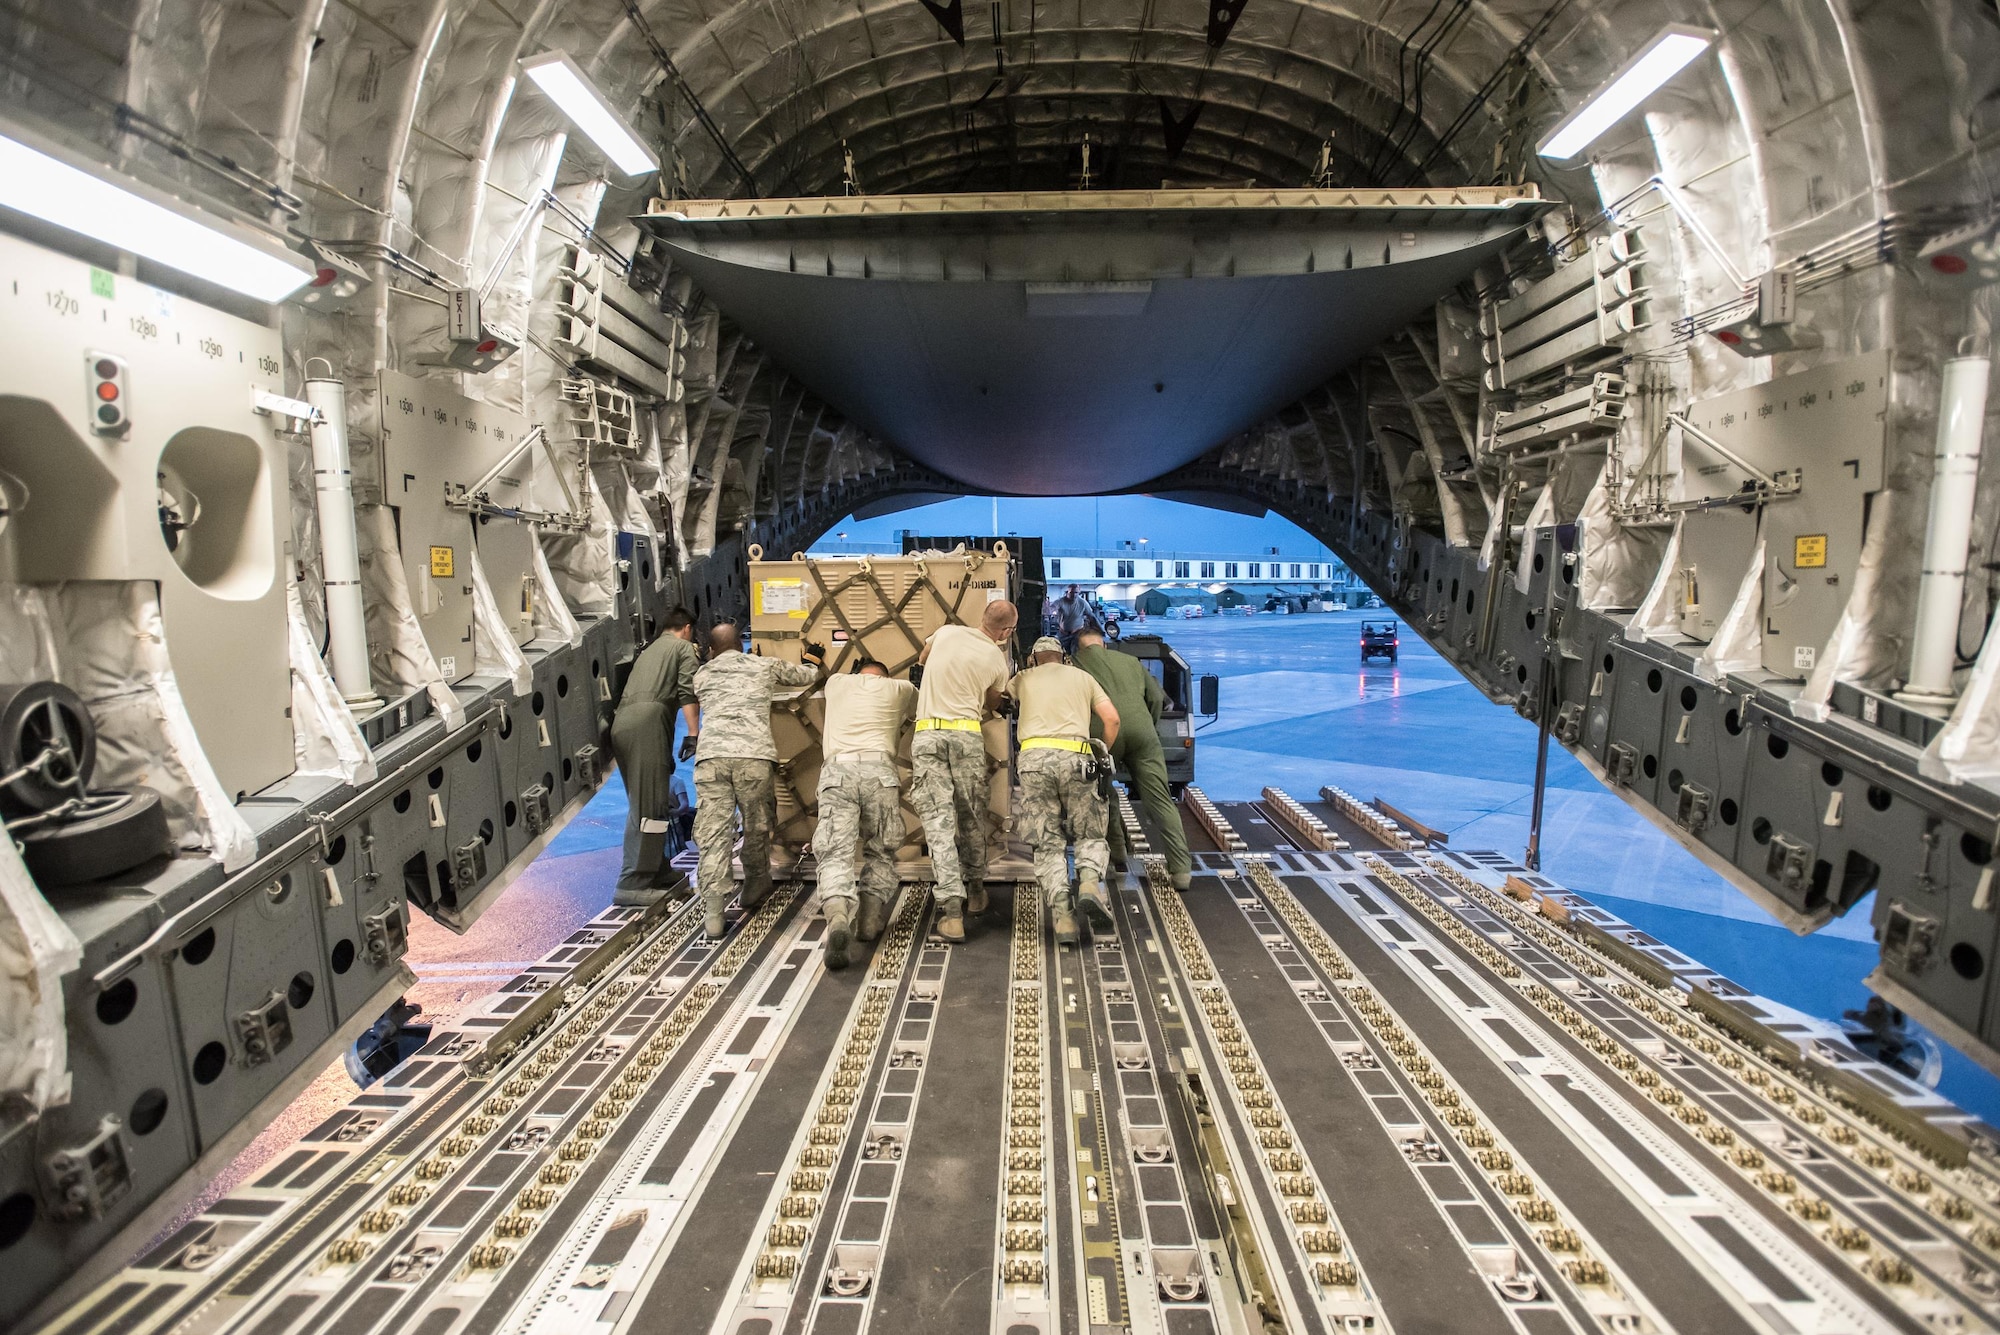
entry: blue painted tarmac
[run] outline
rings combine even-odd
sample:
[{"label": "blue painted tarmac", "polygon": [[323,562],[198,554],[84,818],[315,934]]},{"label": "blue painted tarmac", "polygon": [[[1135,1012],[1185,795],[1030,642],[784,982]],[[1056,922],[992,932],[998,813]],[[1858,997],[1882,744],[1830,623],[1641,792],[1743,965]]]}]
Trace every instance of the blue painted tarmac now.
[{"label": "blue painted tarmac", "polygon": [[[1150,621],[1125,630],[1163,635],[1196,672],[1221,675],[1221,715],[1198,733],[1195,782],[1216,800],[1254,800],[1268,783],[1310,799],[1329,781],[1365,800],[1379,798],[1449,835],[1452,848],[1495,849],[1518,856],[1526,848],[1537,729],[1507,708],[1493,704],[1406,627],[1396,664],[1359,661],[1359,622],[1386,614],[1357,611],[1296,616],[1257,615]],[[1812,1015],[1835,1019],[1868,999],[1860,981],[1876,963],[1868,896],[1843,919],[1800,939],[1600,783],[1559,746],[1551,746],[1543,839],[1543,872],[1751,989]],[[1967,1109],[2000,1125],[2000,1080],[1947,1048],[1941,1091]]]}]

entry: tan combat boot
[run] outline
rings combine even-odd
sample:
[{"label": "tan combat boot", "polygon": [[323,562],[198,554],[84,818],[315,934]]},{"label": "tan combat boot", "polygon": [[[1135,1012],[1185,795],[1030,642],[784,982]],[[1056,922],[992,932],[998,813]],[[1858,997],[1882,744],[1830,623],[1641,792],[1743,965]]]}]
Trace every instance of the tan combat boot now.
[{"label": "tan combat boot", "polygon": [[825,940],[825,964],[829,970],[841,970],[848,966],[854,925],[852,907],[847,901],[843,901],[829,907],[827,912],[828,924]]},{"label": "tan combat boot", "polygon": [[935,931],[940,938],[949,942],[963,942],[966,938],[964,915],[965,900],[959,896],[939,901],[939,911]]},{"label": "tan combat boot", "polygon": [[982,879],[969,885],[966,906],[967,911],[976,914],[984,913],[989,907],[989,896]]},{"label": "tan combat boot", "polygon": [[1115,926],[1108,895],[1096,875],[1087,871],[1080,874],[1076,905],[1084,918],[1095,931],[1110,932]]},{"label": "tan combat boot", "polygon": [[863,892],[859,898],[859,909],[856,930],[857,937],[864,942],[872,942],[879,939],[886,927],[888,909],[886,901],[880,896]]},{"label": "tan combat boot", "polygon": [[1069,900],[1067,895],[1053,907],[1053,930],[1056,943],[1060,946],[1073,946],[1079,941],[1079,929]]}]

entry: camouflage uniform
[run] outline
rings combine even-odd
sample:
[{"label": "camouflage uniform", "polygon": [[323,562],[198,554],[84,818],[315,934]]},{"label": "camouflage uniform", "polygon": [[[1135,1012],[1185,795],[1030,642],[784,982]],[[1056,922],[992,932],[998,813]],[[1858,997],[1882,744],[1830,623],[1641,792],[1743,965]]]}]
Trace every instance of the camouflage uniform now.
[{"label": "camouflage uniform", "polygon": [[843,900],[849,916],[856,912],[857,859],[861,893],[879,897],[885,904],[894,901],[898,880],[893,858],[905,831],[901,809],[901,781],[892,756],[881,752],[862,752],[825,759],[820,772],[817,822],[813,838],[821,903],[830,918],[837,916],[836,905]]},{"label": "camouflage uniform", "polygon": [[913,767],[911,802],[923,824],[931,857],[938,901],[965,898],[968,885],[982,885],[986,875],[989,786],[988,758],[982,732],[939,729],[917,732],[912,743]]},{"label": "camouflage uniform", "polygon": [[1074,843],[1077,874],[1102,878],[1109,860],[1105,835],[1109,806],[1095,779],[1090,777],[1091,756],[1058,749],[1023,750],[1018,759],[1023,830],[1032,850],[1035,873],[1049,906],[1065,904],[1070,886],[1065,846]]},{"label": "camouflage uniform", "polygon": [[694,777],[697,808],[694,835],[700,854],[697,881],[707,908],[715,911],[729,896],[737,814],[741,811],[746,904],[758,901],[771,888],[770,840],[775,818],[775,771],[777,751],[770,723],[771,698],[779,688],[811,686],[820,679],[817,668],[731,652],[718,655],[694,674],[694,690],[702,708],[702,726],[696,754]]}]

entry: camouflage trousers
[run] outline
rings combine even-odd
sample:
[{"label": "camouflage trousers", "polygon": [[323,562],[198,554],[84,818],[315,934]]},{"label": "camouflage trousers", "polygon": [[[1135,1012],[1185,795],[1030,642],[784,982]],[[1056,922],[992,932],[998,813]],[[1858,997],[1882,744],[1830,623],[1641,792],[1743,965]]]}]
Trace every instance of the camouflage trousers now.
[{"label": "camouflage trousers", "polygon": [[731,865],[740,810],[743,846],[741,856],[745,872],[744,891],[754,901],[771,887],[770,847],[775,817],[775,763],[760,759],[715,758],[698,761],[694,770],[696,813],[693,834],[699,853],[697,883],[706,905],[714,909],[726,901],[731,891]]},{"label": "camouflage trousers", "polygon": [[857,910],[856,879],[862,893],[879,897],[885,906],[894,900],[898,882],[893,858],[906,833],[901,808],[901,780],[892,757],[882,752],[864,752],[825,758],[820,771],[817,821],[813,838],[821,906],[830,917],[842,911],[851,916]]},{"label": "camouflage trousers", "polygon": [[1069,870],[1065,854],[1066,843],[1074,843],[1077,872],[1103,876],[1108,860],[1106,837],[1108,802],[1090,772],[1090,756],[1062,750],[1037,748],[1021,752],[1018,765],[1021,787],[1021,814],[1025,837],[1031,848],[1036,878],[1048,904],[1060,904],[1070,890]]},{"label": "camouflage trousers", "polygon": [[910,799],[922,822],[931,857],[938,901],[964,898],[967,884],[984,883],[987,862],[986,833],[989,807],[987,754],[981,732],[940,729],[918,732],[913,739],[913,778]]}]

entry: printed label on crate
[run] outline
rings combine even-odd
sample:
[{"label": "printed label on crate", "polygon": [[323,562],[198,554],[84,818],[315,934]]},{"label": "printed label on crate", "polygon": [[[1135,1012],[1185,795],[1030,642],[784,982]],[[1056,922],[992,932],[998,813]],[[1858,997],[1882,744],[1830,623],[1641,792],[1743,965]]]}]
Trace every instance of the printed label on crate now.
[{"label": "printed label on crate", "polygon": [[753,612],[757,615],[785,615],[801,619],[807,616],[807,595],[805,581],[798,579],[766,579],[753,584],[754,600]]},{"label": "printed label on crate", "polygon": [[1794,540],[1794,564],[1796,568],[1824,568],[1827,558],[1827,535],[1823,534],[1797,535]]},{"label": "printed label on crate", "polygon": [[1799,670],[1810,671],[1815,668],[1817,647],[1812,645],[1795,645],[1793,649],[1794,669]]},{"label": "printed label on crate", "polygon": [[431,576],[443,578],[453,577],[455,573],[455,549],[449,546],[430,546],[429,551],[429,568]]}]

